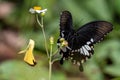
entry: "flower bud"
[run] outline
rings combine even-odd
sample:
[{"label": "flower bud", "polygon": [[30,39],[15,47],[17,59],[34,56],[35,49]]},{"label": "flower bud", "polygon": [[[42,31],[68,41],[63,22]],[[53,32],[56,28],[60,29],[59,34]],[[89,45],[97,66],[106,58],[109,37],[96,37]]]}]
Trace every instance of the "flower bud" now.
[{"label": "flower bud", "polygon": [[41,14],[42,18],[45,14],[45,12],[42,12]]},{"label": "flower bud", "polygon": [[51,45],[54,44],[54,37],[51,36],[50,39],[50,43]]}]

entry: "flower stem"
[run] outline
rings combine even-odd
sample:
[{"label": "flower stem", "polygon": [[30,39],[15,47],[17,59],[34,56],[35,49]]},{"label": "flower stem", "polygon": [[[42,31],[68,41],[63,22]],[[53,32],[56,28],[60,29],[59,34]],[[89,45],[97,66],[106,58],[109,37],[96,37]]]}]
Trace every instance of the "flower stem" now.
[{"label": "flower stem", "polygon": [[50,58],[49,60],[49,80],[51,80],[52,68],[52,63]]},{"label": "flower stem", "polygon": [[38,15],[36,15],[37,19],[37,21],[42,30],[45,42],[45,47],[48,59],[49,57],[48,48],[47,43],[46,36],[43,23],[43,17],[41,17],[41,24],[38,18]]},{"label": "flower stem", "polygon": [[43,27],[41,27],[42,29],[43,34],[45,42],[45,47],[48,58],[49,58],[49,55],[47,43],[45,32]]},{"label": "flower stem", "polygon": [[53,47],[51,43],[50,48],[50,53],[48,52],[48,48],[47,43],[46,36],[43,23],[43,17],[41,17],[41,22],[39,21],[38,16],[39,15],[36,15],[37,19],[37,21],[42,30],[45,42],[45,47],[48,59],[49,59],[49,80],[51,80],[52,72],[52,63],[53,65],[52,58],[53,55],[52,52]]},{"label": "flower stem", "polygon": [[51,43],[50,47],[50,51],[49,62],[49,80],[51,80],[52,68],[52,50],[53,48]]}]

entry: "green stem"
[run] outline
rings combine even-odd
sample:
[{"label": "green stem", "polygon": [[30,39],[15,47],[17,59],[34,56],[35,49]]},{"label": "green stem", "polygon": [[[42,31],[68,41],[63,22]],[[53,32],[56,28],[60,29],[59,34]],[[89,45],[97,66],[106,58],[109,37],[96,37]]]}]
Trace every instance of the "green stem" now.
[{"label": "green stem", "polygon": [[38,18],[38,15],[36,15],[38,24],[40,25],[38,26],[42,26],[41,27],[43,34],[45,42],[45,47],[48,58],[49,58],[49,56],[47,44],[46,36],[43,23],[43,17],[41,17],[41,24]]},{"label": "green stem", "polygon": [[52,61],[53,64],[56,60],[57,61],[60,60],[61,56],[56,53],[59,52],[59,49],[57,49],[52,56],[55,57]]},{"label": "green stem", "polygon": [[43,34],[45,42],[45,47],[48,58],[49,58],[48,48],[47,43],[45,32],[43,27],[41,27],[42,29]]},{"label": "green stem", "polygon": [[49,80],[51,80],[52,68],[52,43],[50,46],[50,50],[49,63]]},{"label": "green stem", "polygon": [[49,55],[47,43],[46,36],[43,23],[43,17],[41,17],[41,22],[39,21],[38,16],[39,15],[36,15],[37,19],[37,21],[42,30],[45,42],[45,47],[47,55],[49,59],[49,80],[51,80],[52,70],[52,54],[53,56],[52,51],[52,43],[50,46],[50,53]]},{"label": "green stem", "polygon": [[51,80],[52,68],[52,63],[50,58],[49,60],[49,80]]},{"label": "green stem", "polygon": [[36,14],[36,18],[38,23],[41,28],[42,26],[42,25],[39,20],[38,18],[38,14]]}]

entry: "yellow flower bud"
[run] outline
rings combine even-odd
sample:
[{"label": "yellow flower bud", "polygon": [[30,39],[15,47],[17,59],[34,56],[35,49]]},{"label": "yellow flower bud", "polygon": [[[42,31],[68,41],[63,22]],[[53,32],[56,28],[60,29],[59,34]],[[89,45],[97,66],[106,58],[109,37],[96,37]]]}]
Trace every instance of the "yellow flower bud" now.
[{"label": "yellow flower bud", "polygon": [[54,44],[54,37],[51,36],[50,39],[50,44]]},{"label": "yellow flower bud", "polygon": [[42,11],[41,16],[44,16],[45,14],[45,12],[43,12]]}]

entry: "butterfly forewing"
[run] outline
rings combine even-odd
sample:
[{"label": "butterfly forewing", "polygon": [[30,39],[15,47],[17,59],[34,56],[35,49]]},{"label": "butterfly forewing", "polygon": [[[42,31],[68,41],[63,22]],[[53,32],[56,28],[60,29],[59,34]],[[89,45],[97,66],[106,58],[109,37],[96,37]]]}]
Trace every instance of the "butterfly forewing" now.
[{"label": "butterfly forewing", "polygon": [[[72,17],[70,12],[68,11],[63,11],[60,16],[60,37],[57,42],[58,48],[60,48],[60,39],[63,38],[64,38],[66,41],[68,37],[70,36],[71,36],[71,32],[73,32],[72,25]],[[69,49],[65,47],[65,48],[60,49],[60,53],[62,56],[61,60],[60,61],[61,64],[63,64],[63,60],[68,59],[70,51]],[[69,36],[68,36],[68,35],[69,35]]]},{"label": "butterfly forewing", "polygon": [[113,27],[111,23],[104,21],[99,21],[91,22],[79,28],[77,31],[73,30],[72,25],[72,17],[70,12],[68,11],[63,11],[60,17],[60,38],[58,40],[58,44],[60,44],[60,39],[63,38],[68,42],[68,46],[60,49],[60,53],[62,56],[61,60],[60,61],[62,64],[63,62],[63,61],[67,59],[71,59],[72,63],[75,64],[79,65],[81,71],[82,69],[83,71],[82,67],[82,63],[86,61],[87,59],[91,57],[91,56],[94,52],[94,48],[93,44],[95,44],[95,43],[100,41],[108,32],[112,31]]},{"label": "butterfly forewing", "polygon": [[70,31],[74,30],[72,28],[72,17],[70,12],[68,11],[64,11],[61,13],[60,20],[60,36],[66,38],[67,36],[70,32]]},{"label": "butterfly forewing", "polygon": [[81,37],[85,36],[85,41],[90,40],[92,37],[94,42],[95,43],[101,40],[105,35],[111,31],[112,31],[113,27],[114,26],[110,23],[105,21],[96,21],[89,23],[79,28],[76,32],[77,35],[78,33]]}]

